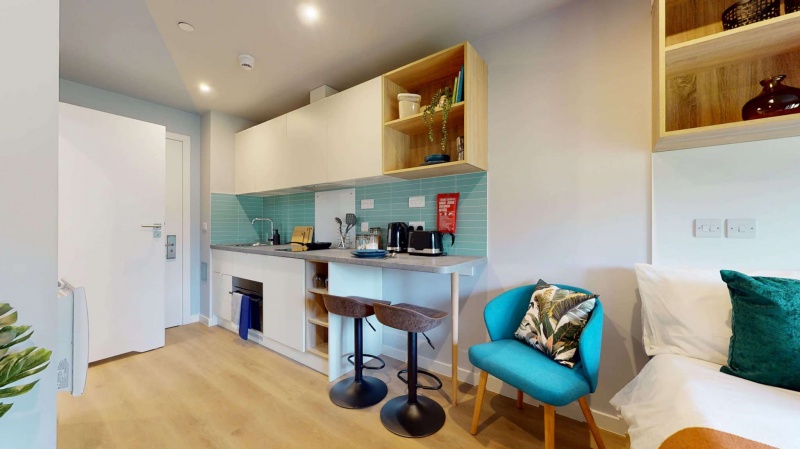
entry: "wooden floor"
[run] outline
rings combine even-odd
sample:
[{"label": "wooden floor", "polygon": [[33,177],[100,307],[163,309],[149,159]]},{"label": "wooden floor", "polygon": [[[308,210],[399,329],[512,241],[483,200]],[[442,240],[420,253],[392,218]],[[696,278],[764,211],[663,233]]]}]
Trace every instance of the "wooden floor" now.
[{"label": "wooden floor", "polygon": [[[488,392],[484,401],[481,425],[477,437],[469,434],[476,387],[463,384],[459,407],[450,407],[444,390],[423,392],[444,406],[448,417],[444,428],[432,436],[420,439],[407,439],[396,436],[383,428],[378,415],[382,404],[363,410],[346,410],[331,404],[327,393],[330,386],[326,377],[253,343],[240,340],[237,335],[217,327],[194,324],[167,330],[167,346],[151,352],[120,357],[91,366],[85,395],[78,397],[58,395],[58,449],[123,448],[225,448],[238,449],[263,448],[543,448],[542,410],[529,405],[522,411],[516,409],[514,400]],[[590,434],[585,424],[558,416],[556,448],[589,448]],[[387,359],[387,369],[369,372],[389,384],[389,399],[405,393],[405,385],[394,377],[400,362]],[[624,440],[609,433],[605,439],[609,449],[627,448]]]}]

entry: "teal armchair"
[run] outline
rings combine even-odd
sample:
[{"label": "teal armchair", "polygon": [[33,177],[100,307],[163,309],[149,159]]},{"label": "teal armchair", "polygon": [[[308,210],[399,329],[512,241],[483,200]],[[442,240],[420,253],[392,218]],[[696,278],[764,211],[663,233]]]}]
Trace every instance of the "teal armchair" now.
[{"label": "teal armchair", "polygon": [[[515,339],[514,334],[528,308],[535,286],[531,285],[510,290],[501,294],[488,303],[484,311],[484,318],[491,341],[471,347],[469,351],[470,362],[481,371],[477,397],[471,430],[474,436],[477,432],[481,408],[489,373],[518,390],[517,405],[521,409],[523,392],[544,404],[545,449],[554,449],[554,425],[555,407],[578,401],[591,432],[599,448],[604,449],[604,444],[586,400],[587,396],[595,391],[597,386],[600,360],[602,335],[603,309],[599,299],[581,335],[578,347],[580,360],[572,369],[557,363],[539,351]],[[580,288],[555,284],[557,287],[589,294],[593,293]]]}]

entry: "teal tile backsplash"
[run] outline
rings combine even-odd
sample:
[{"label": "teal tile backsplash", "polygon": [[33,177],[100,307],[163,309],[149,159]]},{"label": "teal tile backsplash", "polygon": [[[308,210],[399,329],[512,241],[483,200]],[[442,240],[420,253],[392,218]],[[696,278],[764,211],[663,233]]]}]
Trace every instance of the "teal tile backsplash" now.
[{"label": "teal tile backsplash", "polygon": [[260,225],[252,226],[251,221],[255,218],[264,217],[264,205],[263,198],[257,197],[239,196],[228,194],[211,193],[211,244],[223,244],[255,242],[259,238],[256,228]]},{"label": "teal tile backsplash", "polygon": [[[387,224],[396,221],[424,221],[427,229],[436,229],[436,194],[460,192],[456,239],[455,245],[451,247],[449,236],[445,236],[445,251],[453,255],[483,256],[487,255],[487,173],[477,173],[409,181],[401,180],[356,188],[356,213],[359,223],[355,228],[360,231],[360,222],[369,222],[369,227],[382,227],[385,236]],[[252,218],[263,217],[271,218],[279,230],[284,243],[288,242],[294,226],[314,226],[314,193],[305,193],[267,197],[241,196],[227,194],[211,193],[211,244],[247,243],[268,238],[269,223],[261,222],[251,225]],[[425,196],[425,208],[408,208],[408,196]],[[375,209],[362,210],[359,205],[362,199],[374,199]]]},{"label": "teal tile backsplash", "polygon": [[[401,180],[387,183],[356,188],[356,213],[359,222],[368,222],[370,227],[381,227],[385,236],[387,224],[393,222],[423,221],[427,230],[436,229],[436,198],[438,193],[460,193],[455,246],[451,246],[451,236],[444,236],[444,250],[449,254],[471,256],[485,256],[487,252],[487,173],[477,173],[407,181]],[[409,196],[425,196],[425,208],[408,208],[408,200]],[[362,210],[360,202],[365,199],[374,199],[374,209]],[[360,224],[355,227],[360,230]]]},{"label": "teal tile backsplash", "polygon": [[[314,193],[301,193],[296,194],[267,197],[263,198],[264,209],[265,217],[271,218],[274,222],[275,228],[279,229],[282,243],[289,243],[294,226],[315,226],[315,202]],[[264,223],[262,233],[269,233],[269,223]]]}]

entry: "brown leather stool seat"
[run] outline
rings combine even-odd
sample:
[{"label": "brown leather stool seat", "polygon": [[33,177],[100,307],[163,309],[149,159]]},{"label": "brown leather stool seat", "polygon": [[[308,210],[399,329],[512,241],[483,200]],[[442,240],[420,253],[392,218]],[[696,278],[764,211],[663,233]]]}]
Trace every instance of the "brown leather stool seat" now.
[{"label": "brown leather stool seat", "polygon": [[324,301],[325,306],[329,312],[338,315],[353,318],[365,318],[375,314],[373,305],[377,303],[387,305],[391,302],[355,296],[346,297],[331,295],[324,295]]},{"label": "brown leather stool seat", "polygon": [[[384,382],[374,377],[363,375],[363,369],[382,369],[386,363],[378,356],[363,353],[363,320],[374,314],[374,305],[387,305],[391,302],[361,297],[345,297],[333,295],[324,295],[324,303],[329,313],[354,319],[354,354],[347,358],[355,367],[354,376],[342,380],[332,387],[329,395],[333,403],[341,407],[353,409],[368,407],[378,403],[387,395],[388,389]],[[362,360],[365,355],[381,361],[381,366],[375,367],[365,367]]]},{"label": "brown leather stool seat", "polygon": [[385,325],[403,331],[417,333],[421,333],[426,332],[436,327],[448,316],[447,312],[416,305],[403,303],[391,305],[383,304],[374,308],[374,311],[379,321]]},{"label": "brown leather stool seat", "polygon": [[[388,401],[381,410],[381,421],[386,428],[399,436],[416,438],[434,434],[444,425],[446,417],[443,407],[430,398],[417,395],[417,388],[433,390],[441,388],[442,382],[432,373],[417,368],[417,334],[426,332],[435,328],[448,316],[447,312],[416,305],[404,303],[390,305],[375,303],[373,307],[377,318],[382,324],[408,333],[408,368],[399,372],[397,377],[408,384],[408,394]],[[418,384],[417,380],[419,374],[427,375],[437,382],[439,386],[429,387]],[[402,377],[403,372],[408,372],[408,380]]]}]

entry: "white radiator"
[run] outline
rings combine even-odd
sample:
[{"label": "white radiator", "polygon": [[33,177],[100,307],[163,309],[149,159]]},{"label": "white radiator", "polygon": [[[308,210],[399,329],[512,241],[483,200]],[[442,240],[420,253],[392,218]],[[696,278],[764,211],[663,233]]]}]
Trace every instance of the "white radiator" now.
[{"label": "white radiator", "polygon": [[84,287],[75,288],[63,279],[59,284],[57,297],[58,319],[58,333],[57,346],[54,352],[53,362],[57,370],[57,387],[59,391],[70,392],[74,397],[82,394],[85,388],[87,376],[89,357],[89,332],[88,311]]}]

